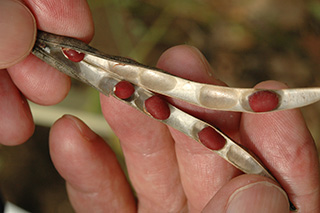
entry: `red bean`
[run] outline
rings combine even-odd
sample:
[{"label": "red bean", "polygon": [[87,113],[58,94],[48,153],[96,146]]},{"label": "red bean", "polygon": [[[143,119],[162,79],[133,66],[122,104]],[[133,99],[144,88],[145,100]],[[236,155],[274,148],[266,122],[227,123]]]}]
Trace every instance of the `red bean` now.
[{"label": "red bean", "polygon": [[118,98],[123,99],[127,99],[131,97],[135,90],[133,85],[129,82],[125,81],[120,81],[120,82],[116,84],[114,89],[114,93]]},{"label": "red bean", "polygon": [[170,114],[170,109],[167,102],[165,100],[158,96],[152,96],[145,101],[145,108],[147,112],[151,114],[151,116],[157,119],[162,120],[169,118]]},{"label": "red bean", "polygon": [[78,62],[82,61],[85,55],[85,54],[72,49],[67,48],[63,48],[63,52],[67,57],[70,60],[74,62]]},{"label": "red bean", "polygon": [[278,95],[274,92],[265,90],[261,91],[258,91],[249,96],[249,104],[251,108],[254,112],[265,112],[273,110],[277,108],[279,103],[279,99]]},{"label": "red bean", "polygon": [[209,127],[206,127],[200,131],[198,132],[198,136],[201,143],[208,148],[212,150],[218,150],[224,147],[225,143],[226,143],[226,139],[215,130],[212,128],[208,126]]}]

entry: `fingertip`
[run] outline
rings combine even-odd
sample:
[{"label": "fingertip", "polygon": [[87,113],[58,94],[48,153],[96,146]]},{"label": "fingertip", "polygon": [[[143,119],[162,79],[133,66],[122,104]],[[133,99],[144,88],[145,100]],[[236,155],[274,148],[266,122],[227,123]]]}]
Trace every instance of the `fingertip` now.
[{"label": "fingertip", "polygon": [[212,69],[208,62],[202,53],[196,48],[192,46],[186,45],[178,45],[167,50],[162,54],[158,61],[157,66],[162,69],[180,77],[191,80],[203,83],[208,83],[218,85],[224,85],[226,84],[216,78]]},{"label": "fingertip", "polygon": [[53,105],[58,103],[64,99],[67,95],[69,91],[71,86],[71,82],[69,77],[50,66],[33,55],[29,55],[26,59],[19,63],[7,69],[12,79],[15,84],[19,89],[27,98],[35,103],[43,105]]},{"label": "fingertip", "polygon": [[[216,85],[221,86],[226,86],[226,84],[215,77],[213,70],[204,56],[197,48],[187,45],[178,45],[167,50],[162,54],[158,61],[157,66],[162,69],[174,75],[190,80],[197,82]],[[169,102],[174,105],[177,106],[184,111],[196,117],[208,122],[221,129],[226,133],[233,133],[238,130],[239,113],[235,112],[227,112],[217,111],[206,109],[192,105],[177,99],[169,99]]]},{"label": "fingertip", "polygon": [[25,1],[25,4],[28,6],[35,16],[37,20],[37,25],[38,29],[56,34],[61,35],[67,36],[79,39],[85,42],[89,42],[92,38],[94,33],[94,27],[93,20],[90,9],[86,0],[69,1],[59,0],[53,1],[35,1],[38,3],[34,3],[34,1]]},{"label": "fingertip", "polygon": [[285,192],[278,186],[269,182],[265,181],[260,181],[262,182],[257,182],[249,184],[238,189],[230,196],[228,201],[227,208],[226,212],[230,213],[235,212],[261,212],[261,213],[265,212],[282,213],[289,212],[289,203],[288,198]]},{"label": "fingertip", "polygon": [[115,155],[103,139],[93,132],[87,125],[77,118],[69,115],[65,115],[56,122],[51,129],[49,139],[50,147],[50,153],[53,163],[60,174],[66,181],[69,198],[76,212],[97,212],[104,212],[109,211],[116,212],[120,209],[130,209],[135,208],[134,200],[130,188],[122,171],[118,163]]},{"label": "fingertip", "polygon": [[0,48],[0,68],[4,68],[9,67],[17,63],[25,58],[31,52],[33,45],[35,41],[36,33],[36,23],[34,17],[28,8],[19,1],[13,0],[2,0],[0,3],[0,31],[6,33],[1,33],[0,38],[1,43]]},{"label": "fingertip", "polygon": [[84,184],[85,181],[88,181],[89,176],[88,172],[89,168],[94,167],[94,164],[90,166],[92,158],[95,153],[95,147],[101,145],[100,140],[102,139],[97,135],[85,124],[79,119],[73,116],[69,115],[65,115],[55,122],[50,131],[49,139],[50,155],[53,162],[56,168],[62,177],[68,182],[77,188],[79,188],[83,191],[89,191],[94,190],[88,185]]},{"label": "fingertip", "polygon": [[280,213],[289,212],[289,203],[288,198],[284,190],[271,180],[267,178],[261,176],[255,175],[242,175],[233,179],[227,184],[217,192],[217,193],[206,206],[203,212],[212,212],[212,210],[219,212],[278,212]]},{"label": "fingertip", "polygon": [[[77,153],[82,152],[81,148],[88,142],[93,141],[98,137],[90,128],[79,119],[73,116],[69,115],[65,115],[59,119],[55,122],[51,128],[49,138],[50,148],[50,152],[52,159],[57,166],[58,171],[61,165],[65,165],[61,159],[70,158],[68,159],[76,158]],[[61,172],[63,175],[63,166]]]},{"label": "fingertip", "polygon": [[6,145],[18,145],[24,142],[31,137],[33,133],[35,128],[29,106],[25,98],[22,96],[13,83],[5,70],[0,70],[0,96],[1,100],[0,109],[0,118],[1,116],[0,125],[0,143]]},{"label": "fingertip", "polygon": [[[277,180],[290,196],[291,199],[301,211],[310,211],[311,209],[319,207],[319,191],[315,191],[315,187],[319,186],[319,180],[318,157],[312,136],[299,109],[290,109],[279,111],[259,114],[243,113],[241,119],[240,131],[242,144],[249,149],[259,157],[271,173],[273,173]],[[274,81],[266,81],[258,84],[255,88],[266,89],[284,89],[289,87],[282,83]]]},{"label": "fingertip", "polygon": [[284,89],[289,88],[287,87],[289,86],[284,83],[278,81],[272,80],[267,80],[269,81],[264,81],[257,84],[254,88],[265,89]]}]

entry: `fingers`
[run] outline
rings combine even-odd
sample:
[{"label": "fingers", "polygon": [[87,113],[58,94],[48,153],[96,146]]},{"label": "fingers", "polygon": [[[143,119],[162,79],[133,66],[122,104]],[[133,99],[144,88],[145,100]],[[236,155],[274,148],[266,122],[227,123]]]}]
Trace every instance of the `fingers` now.
[{"label": "fingers", "polygon": [[[138,113],[129,107],[110,98],[102,97],[102,107],[104,115],[108,122],[120,139],[125,155],[130,177],[139,197],[139,200],[146,209],[151,208],[157,205],[161,208],[170,206],[158,202],[165,200],[178,210],[185,201],[181,187],[174,147],[174,142],[171,137],[170,133],[165,126],[160,123]],[[195,78],[199,82],[222,83],[219,81],[215,80],[209,72],[208,65],[203,56],[195,49],[188,46],[180,46],[171,49],[162,55],[158,63],[159,67],[182,77],[191,79]],[[212,196],[213,192],[208,193],[205,199],[199,199],[198,192],[203,194],[202,189],[205,188],[204,192],[208,192],[206,183],[213,177],[205,177],[206,168],[198,165],[210,165],[209,161],[213,159],[211,154],[210,157],[201,155],[200,159],[194,160],[195,164],[190,171],[191,175],[187,185],[191,187],[189,191],[197,201],[202,200],[201,209]],[[224,117],[230,117],[230,114],[214,114],[214,112],[188,106],[185,103],[182,108],[184,107],[203,118],[222,125],[227,123],[233,125],[223,125],[231,131],[236,131],[239,117],[234,114],[234,122],[230,122],[229,119],[218,119]],[[192,155],[200,150],[208,154],[204,148],[185,136],[177,137],[181,142],[181,146],[188,150],[192,147],[188,153],[188,157],[183,158],[184,163],[192,165],[194,159]],[[231,178],[230,170],[226,169],[226,173],[223,173],[220,180],[225,180],[225,174],[228,174]],[[223,161],[223,166],[231,169],[233,174],[235,170]],[[163,190],[157,190],[154,186],[157,186]],[[200,189],[195,189],[200,186],[204,186]],[[191,188],[196,190],[192,193]],[[189,174],[181,173],[185,176]],[[171,101],[178,105],[174,100]],[[170,207],[169,210],[174,211]],[[199,168],[200,171],[194,168]],[[188,146],[190,142],[192,145]]]},{"label": "fingers", "polygon": [[[234,176],[239,173],[237,170],[217,155],[211,152],[200,144],[181,133],[175,130],[170,128],[171,132],[176,144],[175,145],[180,171],[181,179],[188,201],[189,211],[200,212],[203,208],[221,186],[230,180]],[[159,60],[158,66],[163,69],[173,74],[201,82],[223,85],[221,81],[216,80],[211,73],[210,67],[200,52],[192,47],[183,45],[175,47],[170,49],[163,54]],[[201,109],[198,107],[192,106],[185,103],[173,100],[174,104],[193,115],[206,121],[235,137],[238,129],[239,117],[238,113],[221,112],[210,110]]]},{"label": "fingers", "polygon": [[[320,208],[319,199],[319,167],[317,155],[314,143],[312,138],[301,114],[299,109],[262,114],[250,114],[244,113],[241,122],[241,143],[257,154],[288,194],[290,199],[301,212],[311,212]],[[260,88],[275,89],[284,88],[286,85],[272,81],[267,81],[256,86]]]},{"label": "fingers", "polygon": [[13,0],[2,0],[0,3],[0,20],[2,20],[0,23],[0,32],[1,30],[0,39],[1,43],[0,48],[0,69],[9,67],[17,63],[25,58],[30,52],[33,46],[35,39],[36,29],[36,25],[35,20],[28,8],[24,6],[21,2]]},{"label": "fingers", "polygon": [[54,164],[61,175],[67,182],[67,188],[70,200],[76,212],[135,212],[135,202],[130,188],[113,152],[103,140],[89,129],[83,122],[71,116],[64,116],[53,125],[50,134],[50,154]]},{"label": "fingers", "polygon": [[25,99],[19,92],[11,80],[8,74],[5,70],[0,70],[0,98],[1,102],[0,107],[0,116],[1,120],[0,125],[0,144],[9,145],[16,145],[20,144],[28,139],[32,135],[34,130],[34,126],[30,110],[27,103]]},{"label": "fingers", "polygon": [[[19,1],[15,0],[4,0],[0,2],[0,28],[2,33],[0,36],[0,68],[8,68],[11,80],[5,71],[1,72],[2,89],[13,93],[2,94],[4,101],[1,107],[4,120],[9,122],[2,122],[1,129],[3,136],[1,143],[9,145],[19,144],[28,138],[32,133],[34,128],[27,103],[14,86],[14,83],[24,95],[31,100],[37,103],[47,105],[58,103],[66,96],[70,86],[70,81],[68,77],[55,70],[31,55],[29,55],[35,41],[36,27],[34,15],[39,23],[46,26],[41,28],[50,30],[57,33],[61,32],[87,41],[92,37],[93,31],[93,25],[89,8],[86,1],[35,1],[37,0],[24,1],[33,13],[33,16],[28,8]],[[12,106],[7,104],[12,102]],[[20,122],[16,121],[20,118]]]},{"label": "fingers", "polygon": [[30,100],[36,103],[43,105],[53,105],[58,103],[66,97],[68,93],[71,86],[70,78],[39,59],[35,58],[36,57],[30,54],[27,58],[18,64],[8,69],[10,76],[15,84],[24,95]]},{"label": "fingers", "polygon": [[[198,49],[194,47],[186,45],[180,45],[169,49],[161,55],[158,61],[158,66],[164,67],[176,72],[174,74],[183,78],[198,82],[225,86],[225,83],[216,78],[213,71],[208,63],[206,59]],[[189,61],[185,59],[187,57],[194,60]],[[181,67],[190,67],[187,69],[181,69]],[[199,68],[203,68],[200,71]]]},{"label": "fingers", "polygon": [[[87,42],[93,37],[93,24],[90,10],[85,0],[60,1],[38,0],[25,0],[24,2],[32,12],[37,22],[37,27],[42,30],[58,34],[77,38]],[[49,66],[32,55],[29,55],[28,58],[20,63],[13,66],[8,69],[10,76],[21,92],[29,99],[39,104],[46,105],[50,105],[55,104],[64,99],[68,92],[70,87],[70,82],[69,78]],[[12,23],[9,16],[4,18],[9,25],[13,25],[12,30],[17,34],[22,33],[21,29]]]},{"label": "fingers", "polygon": [[135,190],[139,200],[139,211],[150,211],[155,209],[159,212],[180,212],[185,206],[186,201],[180,181],[174,146],[174,142],[166,126],[159,122],[150,118],[127,105],[111,97],[101,96],[101,104],[103,113],[106,119],[120,140],[131,182]]},{"label": "fingers", "polygon": [[61,0],[52,1],[48,0],[24,0],[25,3],[35,16],[37,23],[38,28],[44,31],[72,37],[77,38],[86,42],[90,41],[94,33],[92,16],[88,5],[85,0],[71,0],[67,1]]},{"label": "fingers", "polygon": [[261,176],[253,175],[242,175],[233,179],[217,192],[217,194],[213,197],[205,208],[204,207],[203,213],[210,212],[226,212],[230,213],[235,212],[239,213],[246,212],[256,212],[265,213],[269,212],[278,213],[282,213],[289,212],[289,202],[286,193],[279,186],[274,183],[269,179]]}]

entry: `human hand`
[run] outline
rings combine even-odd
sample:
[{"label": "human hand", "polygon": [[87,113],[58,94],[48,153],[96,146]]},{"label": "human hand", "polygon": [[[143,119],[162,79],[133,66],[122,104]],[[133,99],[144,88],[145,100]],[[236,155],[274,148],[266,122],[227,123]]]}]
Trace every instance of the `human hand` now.
[{"label": "human hand", "polygon": [[[174,100],[169,101],[188,112],[216,126],[232,138],[252,150],[263,162],[279,182],[286,193],[273,181],[261,176],[253,175],[243,175],[236,169],[211,151],[176,130],[146,116],[114,98],[101,95],[102,110],[106,119],[120,140],[126,160],[130,180],[135,190],[138,201],[137,205],[129,185],[113,153],[106,143],[79,120],[70,116],[65,116],[56,122],[50,132],[50,151],[52,159],[58,171],[66,181],[70,200],[77,212],[146,212],[282,212],[289,212],[287,193],[290,199],[301,212],[315,212],[320,209],[319,194],[319,164],[314,142],[298,109],[261,114],[255,114],[215,111],[203,109]],[[179,46],[168,50],[161,57],[157,66],[180,77],[204,83],[224,84],[212,76],[210,67],[200,52],[190,46]],[[255,87],[274,89],[285,88],[283,84],[274,81],[262,82]]]},{"label": "human hand", "polygon": [[93,37],[93,24],[89,8],[85,0],[73,0],[67,1],[59,0],[55,1],[47,0],[26,0],[22,1],[14,0],[0,0],[0,7],[0,70],[0,95],[1,99],[0,112],[1,121],[0,124],[0,144],[9,145],[16,145],[24,142],[31,136],[34,130],[34,124],[26,98],[36,103],[43,105],[51,105],[60,102],[68,93],[70,86],[70,81],[68,77],[38,59],[30,53],[34,44],[37,28],[46,31],[58,34],[74,37],[88,42]]}]

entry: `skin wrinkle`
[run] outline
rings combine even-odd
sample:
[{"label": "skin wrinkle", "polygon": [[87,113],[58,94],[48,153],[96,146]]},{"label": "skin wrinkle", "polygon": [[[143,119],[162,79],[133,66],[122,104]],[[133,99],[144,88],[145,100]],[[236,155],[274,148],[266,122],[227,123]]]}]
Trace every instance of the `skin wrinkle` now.
[{"label": "skin wrinkle", "polygon": [[[276,152],[275,154],[274,150],[278,150],[280,152],[276,158],[283,158],[288,159],[292,158],[292,154],[296,149],[295,147],[289,146],[285,148],[287,149],[282,149],[282,145],[278,143],[279,144],[273,144],[269,146],[268,142],[259,143],[260,140],[261,142],[261,138],[266,138],[265,136],[261,135],[260,134],[259,138],[252,138],[251,141],[255,141],[255,143],[251,142],[253,146],[251,147],[255,147],[254,150],[258,150],[257,152],[256,152],[258,156],[263,156],[262,159],[263,159],[267,158],[264,156],[270,156],[270,155],[275,157]],[[282,139],[281,135],[283,135],[283,130],[282,130],[284,125],[279,125],[277,126],[277,130],[275,133],[274,130],[272,135],[271,136],[273,138],[268,140],[277,141],[281,141]],[[288,135],[287,133],[288,137],[296,136],[292,138],[293,139],[288,138],[289,142],[291,140],[295,140],[295,138],[300,135],[297,135],[294,130],[291,130],[294,132],[290,133],[289,131]],[[262,128],[265,128],[273,124],[271,123],[265,122]],[[269,133],[265,132],[266,136],[270,137]],[[262,145],[264,147],[263,149],[259,148]],[[259,152],[259,150],[265,150],[263,151],[265,152]],[[266,120],[268,119],[261,118],[261,120]],[[248,139],[243,139],[241,140],[245,141]],[[306,139],[305,141],[304,139],[305,143],[307,143]],[[281,160],[279,163],[282,164]],[[299,140],[302,141],[304,140]],[[279,146],[277,147],[274,146]],[[279,166],[281,165],[276,165]]]},{"label": "skin wrinkle", "polygon": [[[176,212],[176,208],[185,205],[182,203],[186,203],[186,199],[183,198],[183,196],[179,198],[175,196],[175,195],[171,193],[172,189],[180,190],[183,195],[183,189],[176,183],[179,183],[178,178],[175,184],[173,181],[168,188],[166,184],[167,183],[160,183],[158,182],[152,187],[158,192],[154,195],[159,198],[158,199],[162,201],[161,203],[155,200],[147,194],[141,193],[137,193],[139,198],[150,201],[146,203],[148,203],[149,209],[153,209],[158,211],[162,209],[164,209],[162,211]],[[168,207],[171,206],[170,210],[169,211]]]},{"label": "skin wrinkle", "polygon": [[[167,145],[167,143],[153,143],[149,141],[161,141],[172,136],[164,135],[163,132],[167,131],[167,127],[164,125],[159,125],[158,121],[150,119],[145,115],[139,112],[139,116],[146,119],[136,119],[134,123],[128,122],[128,117],[118,117],[118,122],[122,123],[122,128],[120,128],[125,130],[123,131],[117,128],[117,133],[120,135],[124,135],[126,132],[126,137],[121,137],[120,141],[123,148],[130,152],[145,154],[150,155],[153,151],[150,150],[157,149],[155,150],[164,149]],[[114,98],[110,96],[110,100],[115,103],[116,108],[109,108],[108,111],[122,114],[124,113],[129,115],[137,111],[134,109],[121,102],[119,102]],[[154,129],[150,129],[146,128],[141,124],[146,124],[147,121],[147,125],[154,126],[156,123],[158,131],[154,131]],[[132,126],[142,126],[141,130],[137,128],[132,128]],[[118,112],[120,107],[122,108],[121,112]],[[142,142],[141,138],[145,138]],[[127,141],[135,141],[134,143]]]},{"label": "skin wrinkle", "polygon": [[[272,156],[273,162],[271,166],[268,166],[272,173],[285,188],[289,195],[293,190],[294,192],[294,188],[292,188],[295,184],[294,182],[290,181],[290,177],[292,172],[292,168],[289,166],[284,166],[287,165],[291,165],[289,161],[287,160],[292,159],[292,161],[296,162],[296,158],[292,158],[293,155],[291,150],[286,149],[282,149],[282,147],[272,147],[266,148],[268,147],[263,147],[263,150],[265,150],[264,155],[267,156]],[[271,150],[280,150],[280,152],[276,156],[275,153]],[[265,164],[270,165],[270,163],[266,162],[264,162]],[[283,164],[284,160],[282,159],[286,159],[285,162],[287,163]],[[275,159],[279,159],[278,161]],[[300,171],[299,172],[301,175]],[[289,175],[286,174],[291,174]]]},{"label": "skin wrinkle", "polygon": [[153,139],[161,140],[161,138],[165,138],[167,137],[161,134],[159,135],[155,135],[154,136],[153,131],[149,133],[148,136],[153,136],[149,138],[151,139],[146,139],[143,141],[141,140],[137,143],[132,143],[130,144],[126,142],[128,140],[124,139],[121,139],[120,141],[122,145],[123,149],[127,150],[127,152],[131,152],[139,154],[143,154],[145,156],[151,157],[155,155],[154,149],[155,150],[160,151],[164,149],[168,146],[166,143],[160,144],[162,143],[159,143],[151,142],[155,140]]},{"label": "skin wrinkle", "polygon": [[[261,131],[260,135],[246,132],[243,136],[242,141],[247,141],[246,146],[258,155],[287,192],[292,202],[294,202],[300,208],[305,210],[310,208],[299,204],[304,204],[308,199],[300,195],[301,192],[310,190],[307,188],[317,185],[319,174],[315,173],[318,170],[313,170],[316,157],[314,145],[311,135],[307,129],[301,114],[298,110],[287,110],[289,111],[276,112],[266,115],[256,115],[254,120],[246,118],[247,129],[251,129],[250,124],[256,122],[254,129],[270,129],[267,131]],[[286,140],[295,144],[285,146],[282,141],[285,136]],[[309,178],[307,184],[303,184],[307,178]],[[262,142],[261,138],[268,138]],[[264,159],[273,159],[269,162]],[[297,130],[301,125],[302,129]],[[275,141],[281,141],[278,143]],[[258,150],[264,150],[262,152]]]},{"label": "skin wrinkle", "polygon": [[[88,5],[86,1],[71,0],[67,1],[59,0],[52,1],[48,0],[25,0],[25,3],[31,10],[36,16],[38,27],[39,29],[53,33],[61,34],[62,35],[75,37],[85,42],[89,42],[93,36],[94,31],[94,27],[92,18],[91,14],[87,15],[82,15],[92,12],[88,9]],[[77,20],[77,23],[87,23],[85,24],[78,24],[76,27],[77,30],[69,26],[74,26],[75,21],[73,20]],[[61,11],[72,11],[64,13],[64,16],[61,16]],[[50,14],[50,20],[46,17]],[[59,3],[60,7],[55,6]],[[54,22],[50,21],[54,19]],[[69,9],[72,8],[72,10]],[[50,28],[47,27],[50,26]]]},{"label": "skin wrinkle", "polygon": [[[171,190],[177,188],[177,187],[177,186],[173,186],[170,191],[166,190],[163,192],[161,192],[154,195],[157,196],[158,200],[155,200],[150,197],[150,195],[141,193],[137,193],[138,196],[140,201],[142,200],[146,201],[143,207],[139,207],[139,210],[143,211],[141,208],[147,209],[145,210],[148,211],[151,209],[158,212],[177,212],[176,208],[183,208],[187,201],[185,200],[183,196],[179,197],[177,197],[171,193],[170,194]],[[166,188],[168,187],[163,187],[159,186],[155,189],[162,191],[161,189]],[[160,203],[157,201],[159,200],[163,201]],[[181,187],[178,187],[180,189],[181,191]]]},{"label": "skin wrinkle", "polygon": [[[108,180],[103,179],[98,183],[96,183],[95,191],[85,193],[87,194],[85,195],[91,198],[91,199],[96,198],[97,198],[98,201],[100,197],[106,197],[104,194],[109,191],[115,191],[120,190],[123,186],[117,181],[117,177],[115,176],[110,176],[113,178]],[[109,200],[110,201],[106,200],[103,201],[107,203],[111,202],[114,204],[111,206],[117,205],[115,206],[120,206],[119,204],[124,202],[121,202],[122,199],[124,201],[125,199],[121,197],[119,197],[115,199],[114,198],[109,196]],[[112,169],[108,169],[108,171],[102,171],[105,172],[108,174],[111,174],[114,169],[115,168],[110,168]],[[104,168],[106,167],[104,166],[103,166]]]},{"label": "skin wrinkle", "polygon": [[41,79],[38,81],[33,81],[34,77],[32,74],[33,73],[27,73],[30,75],[25,75],[25,78],[32,84],[29,84],[29,87],[32,87],[34,91],[35,90],[41,91],[41,93],[38,93],[39,100],[40,99],[42,99],[42,97],[49,96],[47,95],[51,93],[50,88],[48,88],[43,82],[47,79],[45,78],[46,79]]},{"label": "skin wrinkle", "polygon": [[74,190],[75,190],[84,194],[85,194],[86,197],[93,198],[99,198],[100,194],[101,191],[85,191],[83,190],[79,187],[68,182],[67,183],[68,187],[71,187],[73,191]]},{"label": "skin wrinkle", "polygon": [[[232,172],[229,173],[229,169],[234,170],[234,168],[225,162],[219,157],[215,155],[206,155],[207,158],[200,161],[198,161],[198,158],[190,153],[188,164],[189,163],[197,167],[196,171],[191,171],[180,166],[180,173],[183,175],[184,179],[182,179],[182,185],[185,186],[189,185],[191,182],[196,188],[205,189],[211,188],[211,190],[203,190],[205,191],[197,190],[193,190],[188,187],[186,188],[185,192],[188,199],[188,203],[189,208],[197,212],[201,210],[208,202],[212,197],[219,189],[222,184],[226,183],[227,179],[224,173],[232,174]],[[207,179],[207,172],[202,174],[202,166],[206,167],[212,171],[219,170],[219,168],[212,168],[212,165],[209,165],[205,162],[220,162],[214,166],[221,165],[226,165],[226,167],[230,169],[223,168],[225,169],[213,178]],[[202,198],[197,202],[201,202],[196,205],[193,205],[193,202],[190,202],[190,198],[192,200],[199,199],[197,198]],[[185,165],[181,161],[179,161],[179,165]],[[193,180],[201,180],[199,182]]]},{"label": "skin wrinkle", "polygon": [[[309,200],[313,198],[311,197],[317,197],[318,195],[319,198],[320,194],[320,190],[319,185],[315,190],[310,192],[310,193],[301,194],[300,196],[302,196],[306,197],[306,200]],[[307,206],[310,208],[309,212],[317,212],[312,210],[318,210],[318,207]],[[314,200],[314,203],[319,203],[319,200]],[[313,196],[313,195],[317,195],[317,196]]]},{"label": "skin wrinkle", "polygon": [[[81,201],[81,203],[90,202],[91,209],[76,208],[76,212],[88,212],[90,209],[90,212],[106,212],[102,210],[101,209],[101,205],[102,206],[106,203],[110,204],[109,207],[127,207],[122,204],[126,203],[126,199],[122,197],[117,197],[117,199],[114,199],[114,197],[106,196],[106,191],[102,191],[97,193],[88,193],[72,196],[76,192],[68,182],[67,186],[67,189],[68,193],[71,198],[76,196],[77,199]],[[109,198],[109,200],[104,199],[104,200],[98,199],[102,197],[106,198]],[[135,212],[134,209],[130,209],[132,210],[127,212]],[[73,199],[70,199],[71,203],[73,203]],[[107,210],[110,211],[110,208]],[[78,206],[76,205],[75,205],[73,206]]]},{"label": "skin wrinkle", "polygon": [[[165,161],[161,161],[161,164],[158,163],[157,167],[147,166],[149,168],[151,168],[147,171],[142,171],[140,176],[131,176],[132,183],[133,182],[139,183],[137,182],[143,183],[140,185],[136,184],[135,187],[137,193],[138,193],[140,200],[142,199],[145,200],[148,206],[155,209],[161,209],[164,207],[166,208],[164,210],[168,208],[171,203],[172,208],[176,208],[181,205],[181,198],[184,200],[183,196],[179,199],[177,199],[176,195],[171,193],[172,189],[176,189],[173,191],[180,191],[181,194],[183,194],[183,190],[179,184],[172,184],[169,187],[166,179],[159,180],[159,175],[160,175],[167,170],[168,166],[171,167],[172,161],[172,157],[166,157]],[[164,203],[156,208],[155,208],[158,204],[153,198],[149,196],[150,192],[145,194],[145,191],[140,192],[140,188],[144,188],[144,184],[144,183],[153,182],[157,183],[150,186],[153,187],[148,190],[156,192],[156,197],[157,197],[164,201],[167,201],[168,203]],[[158,157],[156,156],[161,156],[167,152],[166,147],[170,144],[164,143],[165,144],[161,147],[156,148],[157,151],[150,154],[148,150],[147,158],[153,159]],[[139,156],[141,153],[141,149],[137,152],[131,150],[127,150],[128,147],[124,146],[123,149],[126,156],[130,155],[130,158],[135,158],[134,155]],[[171,178],[175,177],[175,183],[179,183],[179,174],[176,170],[176,172],[170,174]],[[139,165],[132,167],[128,166],[128,171],[140,171]],[[143,160],[145,161],[144,165],[141,169],[145,168],[149,160]],[[153,138],[157,138],[157,140],[164,140],[154,135]],[[157,145],[149,141],[149,142],[147,143]],[[160,137],[164,137],[161,134]],[[152,166],[153,162],[150,163]],[[126,154],[128,152],[131,154]],[[172,199],[174,201],[172,204]],[[143,154],[145,155],[145,151]],[[153,180],[157,180],[156,182]]]},{"label": "skin wrinkle", "polygon": [[[151,178],[155,176],[158,176],[158,173],[162,171],[162,170],[166,170],[168,166],[169,165],[171,164],[171,160],[169,157],[168,159],[161,161],[161,165],[160,163],[159,166],[155,168],[153,167],[149,167],[149,169],[145,172],[148,176],[148,178]],[[160,151],[152,154],[152,156],[150,155],[146,158],[157,158],[155,157],[160,156],[166,152],[166,150],[161,151],[160,149]],[[134,155],[134,153],[131,154]],[[138,155],[140,154],[138,153],[137,153]],[[147,161],[147,159],[145,160]],[[147,163],[149,162],[145,162]],[[151,162],[150,164],[152,164]]]},{"label": "skin wrinkle", "polygon": [[[147,182],[152,182],[153,179],[157,179],[159,175],[159,172],[161,175],[161,171],[165,171],[167,168],[169,164],[170,166],[172,162],[171,161],[172,158],[167,158],[167,161],[162,163],[163,164],[158,164],[161,165],[154,168],[150,166],[149,167],[149,168],[153,168],[153,170],[149,169],[146,172],[144,169],[146,166],[143,167],[144,172],[142,172],[142,176],[134,177],[132,178],[139,179],[144,179],[146,183]],[[162,180],[161,184],[160,183],[160,181],[157,182],[158,185],[164,185],[168,183],[167,182],[166,179],[162,179]],[[179,177],[179,173],[176,172],[170,175],[172,176],[170,177],[175,176],[178,178],[176,178],[178,181]],[[131,168],[127,168],[129,169],[134,170],[140,170],[139,165],[136,166]],[[161,155],[164,153],[158,152],[153,155]],[[130,155],[139,155],[139,153],[130,153]],[[149,163],[152,165],[153,163],[154,162]],[[148,161],[144,162],[147,163],[148,163]],[[135,156],[130,156],[133,157]],[[138,190],[137,188],[136,190]],[[174,174],[176,175],[173,175]]]},{"label": "skin wrinkle", "polygon": [[36,103],[44,105],[50,105],[55,104],[59,102],[66,97],[70,88],[71,84],[70,78],[63,74],[55,70],[54,68],[39,60],[33,55],[29,55],[25,60],[14,66],[8,69],[10,75],[12,79],[19,89],[19,90],[23,92],[28,99]]},{"label": "skin wrinkle", "polygon": [[[81,198],[80,196],[77,196],[77,199],[82,201],[80,202],[82,203],[92,202],[92,200],[99,200],[100,195],[101,196],[103,196],[98,193],[90,192],[92,193],[85,192],[87,193],[81,194]],[[76,188],[75,190],[72,185],[69,184],[71,183],[67,183],[66,185],[68,194],[71,199],[70,200],[70,201],[74,207],[75,205],[76,209],[74,209],[78,212],[83,211],[84,211],[84,209],[80,209],[77,211],[77,205],[74,203],[72,198],[73,198],[77,195],[73,195],[76,193],[74,192],[78,192]],[[96,210],[92,209],[90,210],[94,212],[99,212],[99,206]],[[93,207],[94,209],[96,205],[92,205]]]},{"label": "skin wrinkle", "polygon": [[[297,140],[302,142],[297,146],[299,147],[290,147],[290,146],[283,150],[281,146],[277,147],[273,147],[272,149],[269,149],[270,155],[272,155],[272,150],[276,149],[279,150],[278,156],[272,158],[286,159],[286,165],[294,165],[299,168],[304,168],[308,165],[308,161],[300,162],[302,161],[298,161],[295,159],[311,159],[308,157],[313,153],[310,153],[308,149],[304,149],[304,147],[308,144],[309,144],[308,140],[304,139],[300,139],[302,140]],[[291,172],[291,168],[287,167],[287,169],[288,170],[282,170],[286,168],[286,167],[283,167],[283,160],[281,161],[275,161],[276,163],[274,168],[284,168],[280,170],[284,173]],[[292,139],[288,138],[289,142],[290,141],[295,139]],[[297,137],[299,136],[295,134],[293,134]],[[304,158],[304,156],[309,156],[306,158]],[[290,133],[287,135],[292,136]],[[299,174],[301,174],[301,171],[299,171]]]},{"label": "skin wrinkle", "polygon": [[[158,205],[156,200],[152,197],[159,197],[168,202],[168,205],[160,205],[159,209],[165,208],[169,208],[169,204],[171,204],[172,208],[180,208],[181,203],[184,203],[183,189],[181,187],[179,183],[174,187],[168,186],[167,178],[161,180],[161,176],[162,171],[166,172],[165,171],[168,166],[172,168],[172,157],[167,156],[165,159],[169,162],[161,162],[161,164],[158,163],[157,167],[152,171],[145,171],[145,167],[150,168],[148,165],[149,161],[153,165],[154,158],[157,159],[157,156],[161,155],[166,154],[166,151],[161,149],[157,148],[157,152],[153,154],[148,154],[148,159],[146,160],[143,156],[143,162],[144,162],[142,166],[136,165],[128,165],[128,171],[136,171],[134,172],[142,175],[137,175],[130,176],[132,183],[135,183],[135,189],[139,196],[139,200],[144,204],[140,206],[139,209],[148,208],[147,206],[153,208]],[[123,150],[127,160],[139,157],[141,151],[137,152],[131,152],[127,150],[125,145]],[[176,172],[170,174],[170,180],[174,180],[175,183],[179,182],[179,174],[176,170]],[[152,184],[148,189],[144,189],[146,183],[153,183],[157,183],[156,185]],[[149,194],[152,192],[155,195],[150,198]],[[179,191],[175,193],[172,193],[171,194],[172,190]],[[176,194],[182,195],[177,197]]]},{"label": "skin wrinkle", "polygon": [[[145,119],[135,119],[135,123],[131,122],[130,123],[131,119],[127,119],[133,114],[137,114],[137,110],[132,108],[128,106],[124,103],[119,101],[112,97],[107,98],[115,104],[107,109],[109,113],[110,112],[125,114],[129,116],[117,117],[118,122],[122,124],[122,128],[117,130],[118,134],[123,135],[120,140],[123,141],[127,140],[127,137],[131,139],[128,140],[135,140],[138,148],[133,151],[140,152],[145,152],[145,150],[149,150],[148,145],[155,146],[151,143],[144,143],[140,141],[139,142],[140,138],[147,138],[152,140],[158,137],[165,137],[160,133],[157,132],[162,132],[162,130],[166,129],[166,125],[159,125],[159,131],[154,131],[154,129],[148,129],[144,128],[142,124],[146,123],[152,126],[159,123],[156,120],[150,119],[145,115],[141,113],[138,113],[138,117],[142,117]],[[122,146],[127,146],[124,142]],[[114,120],[107,119],[111,122]],[[139,135],[134,133],[139,132]],[[102,94],[101,97],[105,97]],[[123,110],[119,110],[120,107]],[[142,128],[136,128],[140,126]],[[132,149],[132,144],[130,144],[130,145]]]}]

